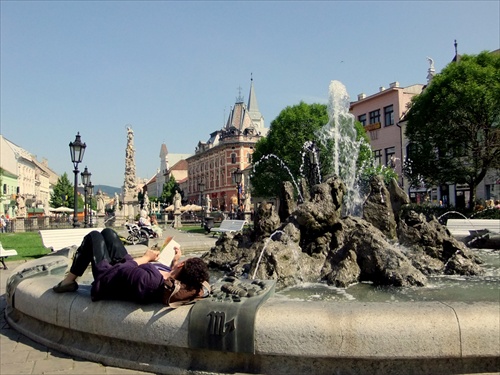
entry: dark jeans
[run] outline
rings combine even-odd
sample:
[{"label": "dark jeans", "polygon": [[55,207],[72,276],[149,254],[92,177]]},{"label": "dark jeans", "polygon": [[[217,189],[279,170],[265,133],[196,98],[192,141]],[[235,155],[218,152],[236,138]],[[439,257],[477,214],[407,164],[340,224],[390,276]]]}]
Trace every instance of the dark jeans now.
[{"label": "dark jeans", "polygon": [[102,232],[94,231],[85,236],[80,246],[77,250],[70,270],[71,273],[77,276],[82,276],[90,263],[92,264],[92,271],[95,276],[96,273],[96,265],[103,260],[107,260],[111,265],[119,262],[127,255],[127,251],[119,237],[115,231],[109,228],[104,228]]}]

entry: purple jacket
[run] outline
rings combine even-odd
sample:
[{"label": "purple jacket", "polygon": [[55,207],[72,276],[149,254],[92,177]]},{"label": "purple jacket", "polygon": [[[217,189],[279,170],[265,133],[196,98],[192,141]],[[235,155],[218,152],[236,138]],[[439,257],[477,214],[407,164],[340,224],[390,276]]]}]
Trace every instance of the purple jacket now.
[{"label": "purple jacket", "polygon": [[[94,274],[94,281],[91,288],[91,296],[93,301],[108,299],[132,301],[142,304],[156,302],[161,302],[164,289],[164,282],[163,275],[158,271],[158,267],[152,263],[148,263],[138,266],[135,260],[128,254],[118,263],[111,265],[108,261],[103,260],[97,264]],[[161,265],[162,269],[169,268]]]}]

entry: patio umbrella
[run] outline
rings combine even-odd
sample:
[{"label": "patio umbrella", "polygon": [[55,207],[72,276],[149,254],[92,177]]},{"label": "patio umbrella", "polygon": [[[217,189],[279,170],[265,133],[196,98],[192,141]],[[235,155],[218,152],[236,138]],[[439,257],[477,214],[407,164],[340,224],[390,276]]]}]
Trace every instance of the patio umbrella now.
[{"label": "patio umbrella", "polygon": [[75,210],[64,206],[60,206],[60,207],[53,209],[55,208],[51,208],[49,211],[53,212],[62,213],[73,213],[74,211]]},{"label": "patio umbrella", "polygon": [[186,210],[195,212],[198,211],[202,211],[203,208],[200,206],[195,204],[191,204],[191,205],[186,206]]}]

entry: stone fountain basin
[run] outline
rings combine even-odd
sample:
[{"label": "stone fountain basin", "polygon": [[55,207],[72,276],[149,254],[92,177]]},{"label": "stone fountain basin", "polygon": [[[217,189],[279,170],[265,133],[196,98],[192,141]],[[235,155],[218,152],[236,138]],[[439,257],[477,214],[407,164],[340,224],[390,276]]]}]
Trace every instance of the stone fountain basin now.
[{"label": "stone fountain basin", "polygon": [[174,374],[264,373],[281,374],[309,373],[314,374],[391,374],[438,373],[442,374],[471,373],[495,373],[500,367],[500,308],[498,303],[425,302],[365,303],[300,302],[272,296],[259,308],[255,316],[254,353],[232,352],[190,348],[189,343],[189,322],[192,305],[171,309],[160,304],[142,305],[119,301],[90,302],[90,285],[81,285],[77,293],[57,294],[51,291],[69,264],[69,258],[61,255],[52,255],[20,265],[8,280],[6,318],[12,327],[39,343],[71,355],[113,366],[157,373]]}]

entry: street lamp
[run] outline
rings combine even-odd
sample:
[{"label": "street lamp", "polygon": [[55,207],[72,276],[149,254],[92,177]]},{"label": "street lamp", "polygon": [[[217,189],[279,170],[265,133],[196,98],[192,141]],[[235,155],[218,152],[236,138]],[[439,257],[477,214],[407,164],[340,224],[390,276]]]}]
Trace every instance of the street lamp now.
[{"label": "street lamp", "polygon": [[94,186],[90,180],[89,181],[88,185],[89,203],[89,208],[90,216],[89,223],[89,227],[93,227],[92,216],[92,199]]},{"label": "street lamp", "polygon": [[203,194],[205,186],[203,179],[202,181],[198,183],[198,185],[200,193],[200,205],[202,208],[202,214],[201,227],[205,226],[204,225],[204,217],[205,215],[203,203]]},{"label": "street lamp", "polygon": [[88,199],[87,201],[88,188],[90,181],[91,174],[92,173],[88,172],[87,165],[82,173],[81,172],[82,183],[84,187],[84,226],[87,227],[88,225],[88,216],[87,212],[88,208]]},{"label": "street lamp", "polygon": [[82,162],[86,146],[86,144],[81,142],[81,137],[78,131],[74,142],[70,142],[69,144],[71,159],[73,163],[74,167],[74,206],[73,223],[73,227],[78,227],[78,203],[77,196],[78,174],[79,170],[78,169],[78,163]]},{"label": "street lamp", "polygon": [[241,185],[243,172],[238,167],[233,173],[233,182],[237,184],[237,200],[238,208],[237,212],[239,211],[241,202],[240,191],[241,193]]}]

